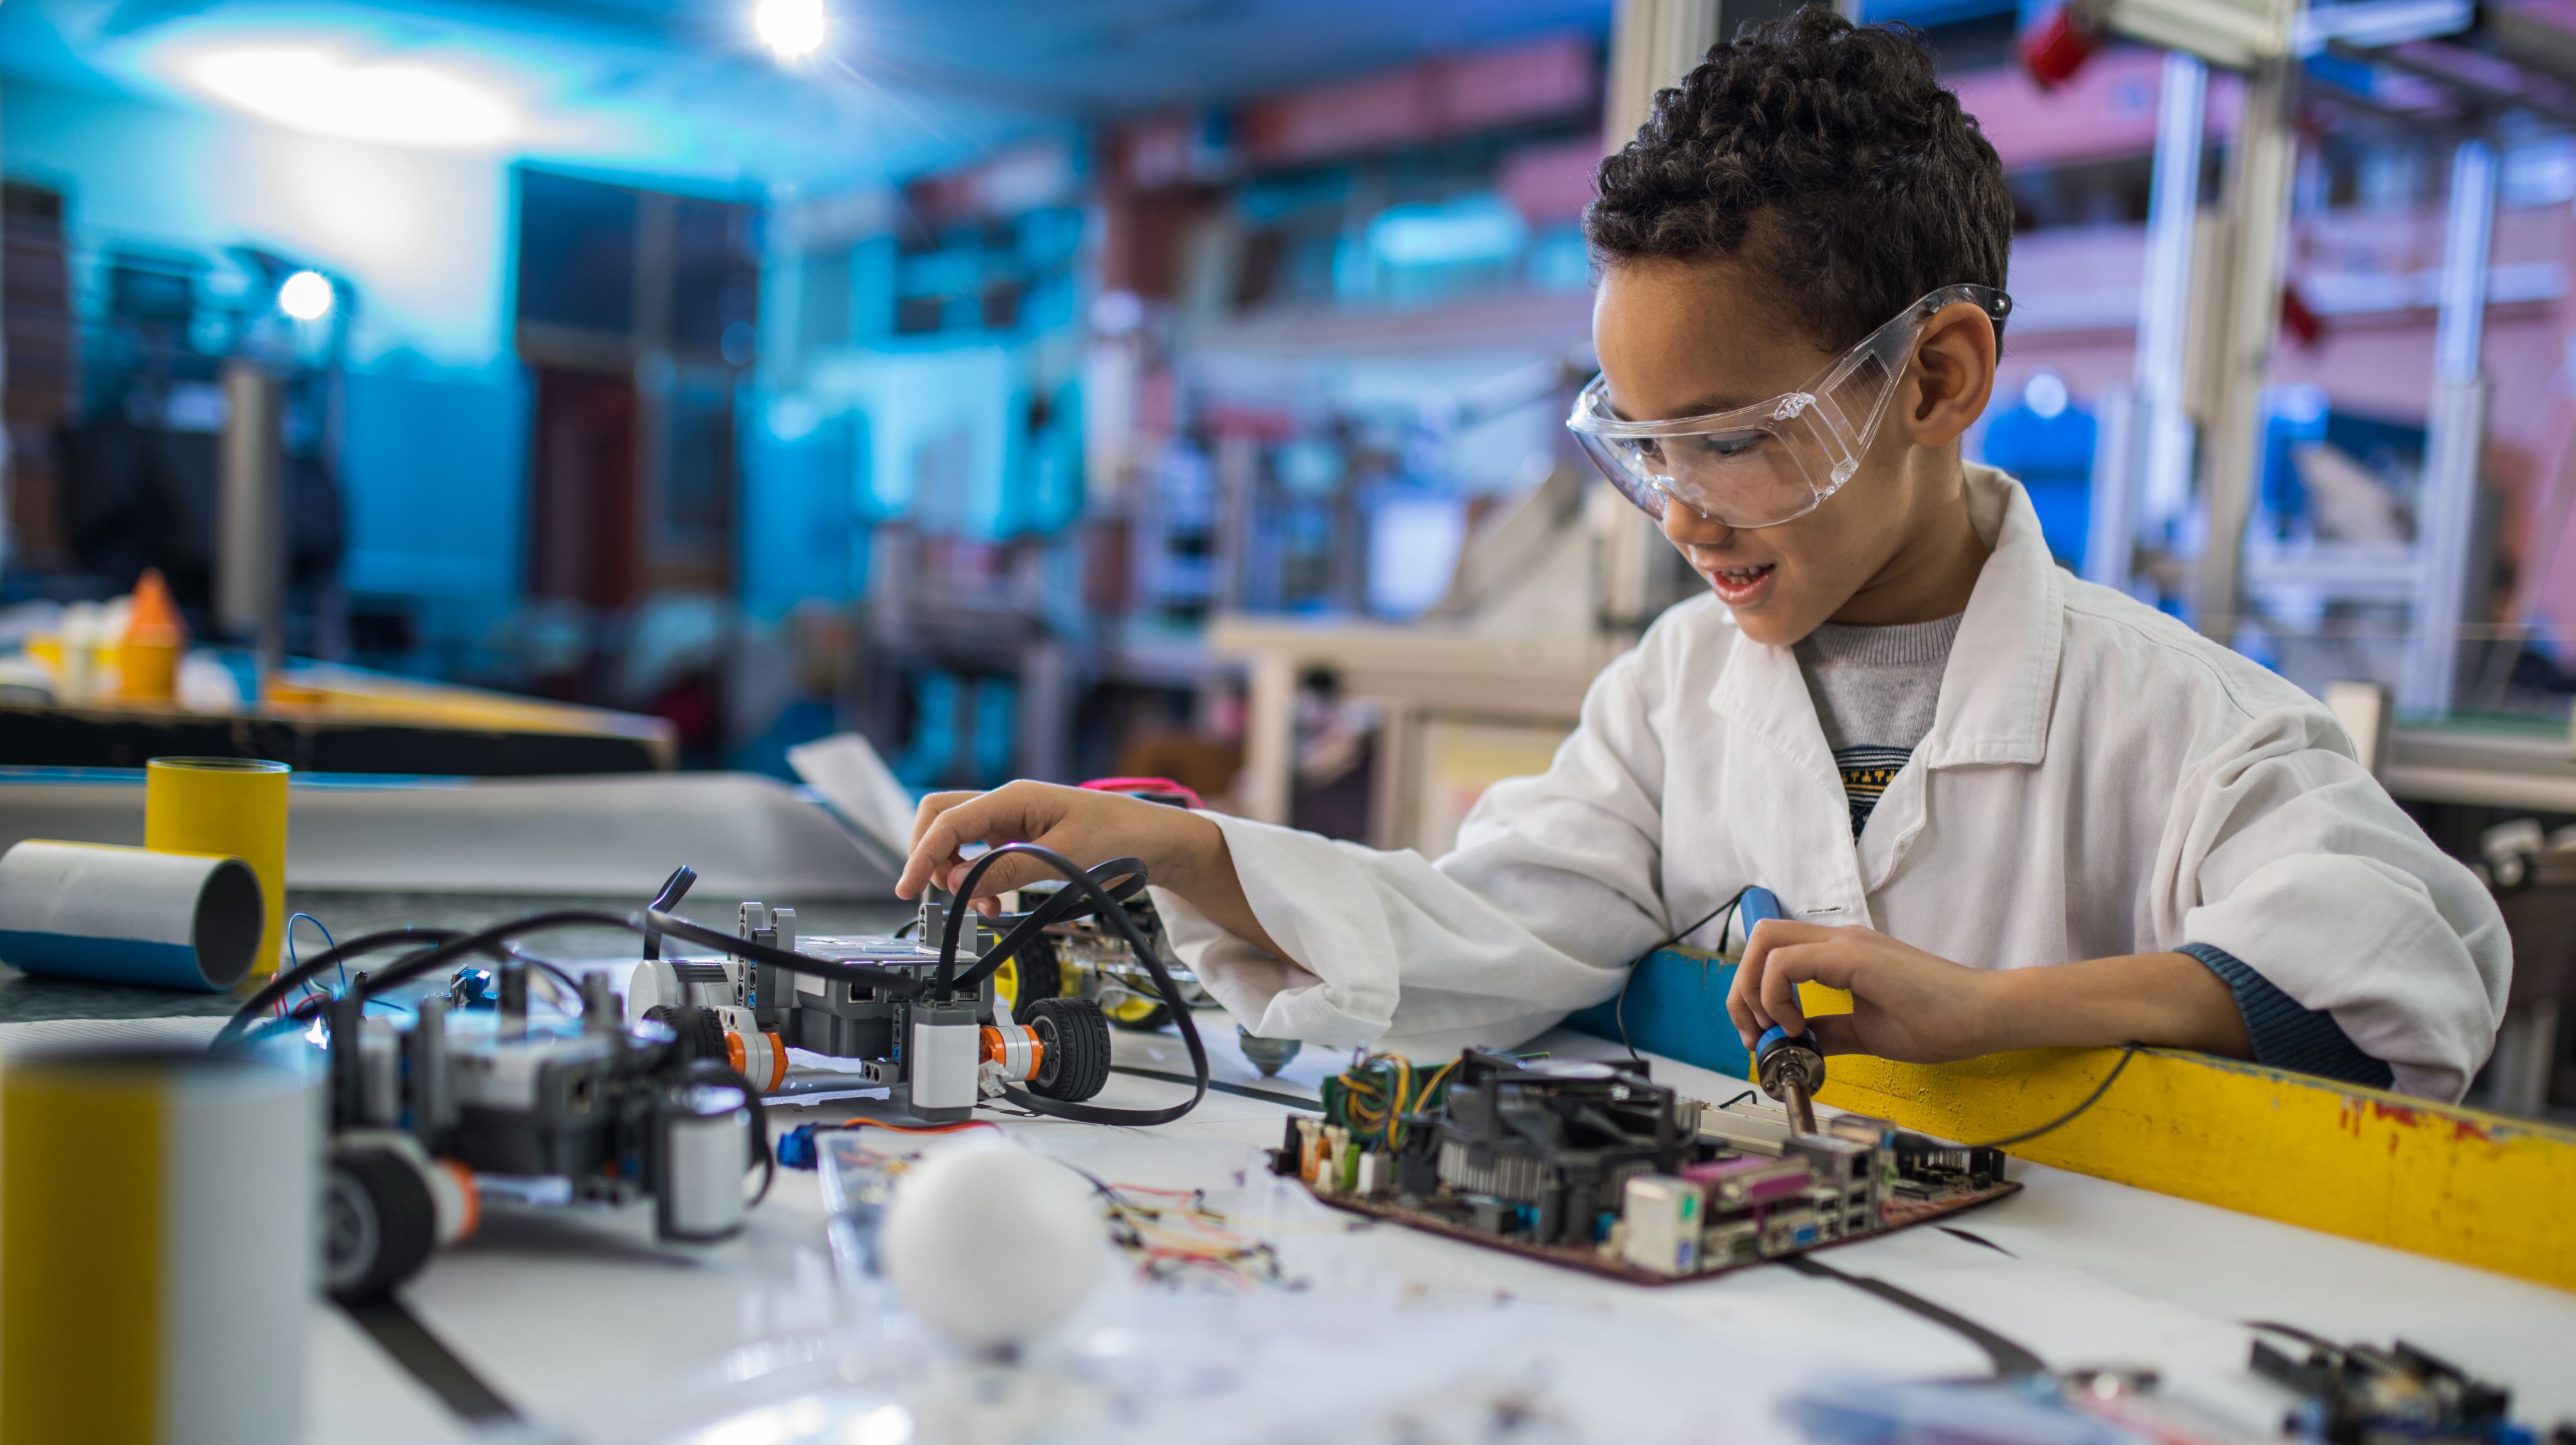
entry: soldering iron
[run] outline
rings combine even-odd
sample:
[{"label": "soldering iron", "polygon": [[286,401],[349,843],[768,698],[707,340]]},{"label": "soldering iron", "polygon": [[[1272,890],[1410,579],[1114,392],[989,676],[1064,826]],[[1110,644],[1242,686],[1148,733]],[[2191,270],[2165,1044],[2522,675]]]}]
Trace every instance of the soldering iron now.
[{"label": "soldering iron", "polygon": [[[1786,1105],[1792,1128],[1801,1135],[1817,1132],[1812,1095],[1825,1082],[1826,1072],[1821,1044],[1809,1030],[1793,1035],[1775,1024],[1760,1035],[1753,1049],[1754,1075],[1763,1091]],[[1764,887],[1747,888],[1739,901],[1739,917],[1747,944],[1760,921],[1782,917],[1776,895]]]}]

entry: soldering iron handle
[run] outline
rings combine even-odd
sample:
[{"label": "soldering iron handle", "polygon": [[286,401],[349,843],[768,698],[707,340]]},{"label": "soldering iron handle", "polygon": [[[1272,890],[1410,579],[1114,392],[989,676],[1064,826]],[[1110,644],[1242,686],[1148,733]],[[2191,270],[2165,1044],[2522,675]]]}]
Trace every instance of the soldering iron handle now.
[{"label": "soldering iron handle", "polygon": [[1738,918],[1743,936],[1749,941],[1755,926],[1761,921],[1782,919],[1784,915],[1777,895],[1767,888],[1752,886],[1746,888],[1738,904]]}]

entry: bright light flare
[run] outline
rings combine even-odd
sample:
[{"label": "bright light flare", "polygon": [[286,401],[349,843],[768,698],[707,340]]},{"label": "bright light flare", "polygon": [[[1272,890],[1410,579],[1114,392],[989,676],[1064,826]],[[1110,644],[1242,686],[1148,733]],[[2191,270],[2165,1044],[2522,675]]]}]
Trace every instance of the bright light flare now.
[{"label": "bright light flare", "polygon": [[2060,376],[2048,368],[2039,368],[2032,373],[2024,386],[2023,403],[2028,409],[2043,420],[2052,420],[2065,412],[2071,401],[2069,390]]},{"label": "bright light flare", "polygon": [[294,128],[343,138],[402,146],[447,149],[486,149],[510,139],[519,129],[520,115],[508,99],[480,84],[434,66],[409,61],[355,62],[331,50],[312,46],[277,45],[228,48],[201,53],[182,68],[187,77],[211,96],[259,117]]},{"label": "bright light flare", "polygon": [[328,315],[336,302],[335,288],[329,279],[312,270],[299,270],[286,277],[278,290],[277,301],[280,310],[298,322],[315,322]]},{"label": "bright light flare", "polygon": [[828,21],[824,0],[758,0],[753,13],[754,29],[763,43],[783,60],[798,60],[819,50],[826,38]]}]

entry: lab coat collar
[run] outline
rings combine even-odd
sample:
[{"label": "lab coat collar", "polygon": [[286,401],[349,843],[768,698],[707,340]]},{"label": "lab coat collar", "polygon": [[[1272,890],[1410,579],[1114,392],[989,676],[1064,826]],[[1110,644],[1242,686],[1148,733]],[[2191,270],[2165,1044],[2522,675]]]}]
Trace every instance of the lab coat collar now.
[{"label": "lab coat collar", "polygon": [[1979,764],[2037,764],[2042,762],[2064,635],[2062,573],[2049,551],[2036,514],[2020,484],[1996,468],[1971,463],[1965,468],[1967,500],[1973,527],[1994,548],[1973,589],[1944,676],[1933,727],[1916,752],[1926,769]]},{"label": "lab coat collar", "polygon": [[[1982,764],[2036,764],[2041,761],[2060,657],[2064,597],[2037,518],[2020,484],[1995,468],[1969,463],[1964,472],[1972,526],[1994,548],[1972,591],[1942,684],[1933,727],[1915,753],[1923,769]],[[1739,634],[1709,700],[1731,722],[1766,740],[1792,765],[1838,780],[1810,697],[1791,649],[1755,642]]]}]

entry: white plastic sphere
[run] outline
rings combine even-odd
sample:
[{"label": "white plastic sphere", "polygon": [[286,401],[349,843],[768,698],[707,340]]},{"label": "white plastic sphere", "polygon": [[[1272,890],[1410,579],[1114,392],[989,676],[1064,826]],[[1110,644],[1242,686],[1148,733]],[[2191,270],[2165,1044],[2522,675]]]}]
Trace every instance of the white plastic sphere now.
[{"label": "white plastic sphere", "polygon": [[957,1343],[979,1349],[1014,1344],[1045,1334],[1068,1319],[1096,1282],[1105,1249],[1104,1210],[1093,1188],[1067,1167],[1019,1148],[965,1147],[932,1155],[899,1179],[880,1225],[879,1254],[885,1274],[908,1305],[933,1328]]}]

